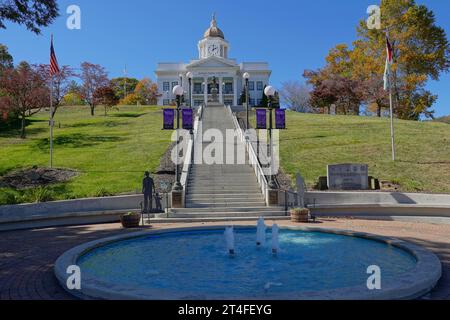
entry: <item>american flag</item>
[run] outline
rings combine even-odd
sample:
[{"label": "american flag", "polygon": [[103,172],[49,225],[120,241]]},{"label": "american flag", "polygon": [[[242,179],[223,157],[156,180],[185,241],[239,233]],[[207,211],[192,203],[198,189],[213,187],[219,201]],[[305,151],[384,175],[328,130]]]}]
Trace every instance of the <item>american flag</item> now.
[{"label": "american flag", "polygon": [[386,50],[387,54],[385,70],[384,77],[384,90],[386,91],[389,89],[390,85],[390,79],[391,66],[393,63],[393,49],[391,43],[390,43],[388,35],[386,35]]},{"label": "american flag", "polygon": [[53,35],[51,39],[50,58],[50,75],[53,76],[57,75],[60,71],[56,55],[54,50],[53,41]]}]

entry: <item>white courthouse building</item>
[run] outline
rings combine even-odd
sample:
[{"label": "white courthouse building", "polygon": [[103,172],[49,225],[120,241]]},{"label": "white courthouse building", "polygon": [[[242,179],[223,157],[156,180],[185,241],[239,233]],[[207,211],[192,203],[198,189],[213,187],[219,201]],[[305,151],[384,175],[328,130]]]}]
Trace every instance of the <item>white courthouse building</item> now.
[{"label": "white courthouse building", "polygon": [[[171,90],[177,85],[182,85],[186,92],[185,99],[189,100],[189,81],[187,77],[189,71],[192,75],[191,85],[192,101],[194,106],[205,104],[212,100],[213,92],[218,92],[218,99],[221,104],[236,106],[240,104],[240,97],[245,87],[244,73],[250,73],[249,83],[250,101],[251,106],[259,105],[263,96],[264,87],[269,84],[271,73],[267,62],[243,62],[239,63],[234,59],[229,58],[230,44],[225,38],[224,33],[219,29],[215,16],[213,16],[210,26],[206,31],[203,38],[198,43],[199,58],[188,63],[158,63],[156,74],[160,97],[158,101],[158,105],[169,105],[176,99]],[[216,82],[216,90],[214,90],[214,78]]]}]

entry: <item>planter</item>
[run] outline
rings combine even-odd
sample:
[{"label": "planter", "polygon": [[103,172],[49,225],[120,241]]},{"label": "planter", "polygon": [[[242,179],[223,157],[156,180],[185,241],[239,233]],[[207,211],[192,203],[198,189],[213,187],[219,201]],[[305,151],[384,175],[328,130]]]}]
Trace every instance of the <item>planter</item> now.
[{"label": "planter", "polygon": [[141,219],[141,215],[139,214],[124,214],[126,215],[122,215],[120,219],[121,219],[122,226],[125,228],[135,228],[140,226]]},{"label": "planter", "polygon": [[309,222],[310,214],[310,210],[308,209],[293,209],[295,210],[291,210],[291,221],[295,223],[307,223]]}]

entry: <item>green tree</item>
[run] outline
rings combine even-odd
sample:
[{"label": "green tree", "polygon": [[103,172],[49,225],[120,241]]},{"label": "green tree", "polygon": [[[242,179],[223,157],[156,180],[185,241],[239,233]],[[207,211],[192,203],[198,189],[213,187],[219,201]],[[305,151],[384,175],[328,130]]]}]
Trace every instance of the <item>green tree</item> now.
[{"label": "green tree", "polygon": [[0,44],[0,73],[4,70],[9,68],[13,68],[14,67],[13,62],[13,58],[10,54],[8,50],[8,47],[2,44]]},{"label": "green tree", "polygon": [[114,90],[116,94],[120,99],[124,99],[126,95],[130,94],[134,92],[136,87],[139,82],[140,81],[134,78],[120,77],[118,78],[113,78],[111,81],[111,85]]},{"label": "green tree", "polygon": [[265,90],[267,86],[264,86],[263,92],[262,94],[262,98],[260,103],[260,107],[267,107],[268,105],[268,98],[265,93]]},{"label": "green tree", "polygon": [[0,29],[6,29],[5,21],[10,21],[18,24],[27,26],[25,27],[38,35],[41,31],[41,27],[46,27],[52,23],[58,15],[58,6],[56,0],[16,0],[12,1],[1,1],[0,8]]}]

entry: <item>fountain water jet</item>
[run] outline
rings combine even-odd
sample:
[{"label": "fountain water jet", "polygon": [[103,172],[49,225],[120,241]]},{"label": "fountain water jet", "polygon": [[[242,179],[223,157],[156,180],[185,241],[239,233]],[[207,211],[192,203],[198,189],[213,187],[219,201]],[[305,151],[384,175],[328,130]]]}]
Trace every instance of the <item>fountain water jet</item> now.
[{"label": "fountain water jet", "polygon": [[279,228],[277,224],[274,224],[272,228],[272,251],[274,255],[277,255],[279,250],[280,250],[279,243]]},{"label": "fountain water jet", "polygon": [[266,242],[266,228],[265,222],[263,217],[262,217],[258,220],[257,229],[257,237],[256,242],[258,247],[260,246],[264,246]]},{"label": "fountain water jet", "polygon": [[227,248],[228,251],[230,255],[235,255],[235,241],[234,228],[232,227],[227,227],[225,231],[225,237]]}]

